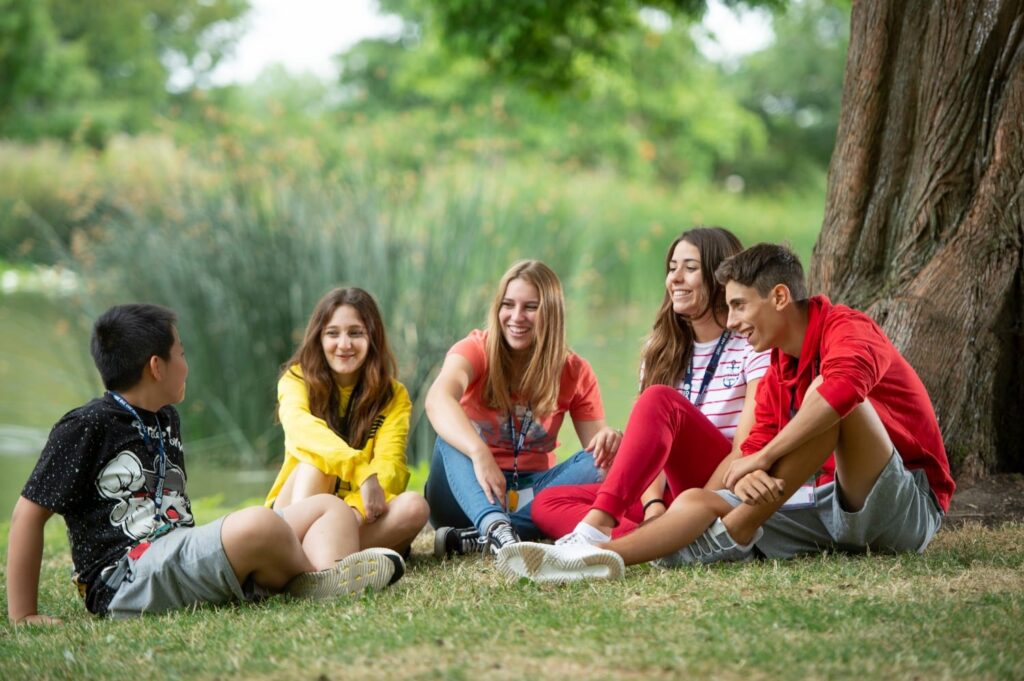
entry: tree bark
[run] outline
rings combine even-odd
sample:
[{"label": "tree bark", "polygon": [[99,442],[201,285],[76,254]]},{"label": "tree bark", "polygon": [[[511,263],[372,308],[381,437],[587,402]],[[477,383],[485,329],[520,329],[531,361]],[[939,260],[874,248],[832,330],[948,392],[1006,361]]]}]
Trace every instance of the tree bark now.
[{"label": "tree bark", "polygon": [[1022,261],[1024,238],[1024,0],[855,0],[836,149],[829,172],[827,207],[810,274],[812,289],[872,314],[920,374],[934,402],[955,474],[962,480],[982,477],[994,471],[1024,471],[1024,307]]}]

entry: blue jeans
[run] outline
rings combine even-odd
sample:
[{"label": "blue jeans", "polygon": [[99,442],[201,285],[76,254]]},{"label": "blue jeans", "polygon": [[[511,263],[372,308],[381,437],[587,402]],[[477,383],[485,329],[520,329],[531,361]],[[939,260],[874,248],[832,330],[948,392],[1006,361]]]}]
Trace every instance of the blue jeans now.
[{"label": "blue jeans", "polygon": [[[489,502],[476,478],[472,462],[467,456],[438,437],[436,441],[429,475],[425,488],[425,495],[431,509],[430,522],[436,528],[444,526],[463,527],[474,526],[483,533],[495,519],[509,520],[522,540],[529,540],[543,537],[529,515],[532,499],[510,514],[498,504]],[[575,485],[599,482],[603,477],[603,472],[596,468],[591,452],[581,451],[546,471],[519,474],[519,490],[531,488],[535,496],[544,488],[559,485]],[[504,471],[507,489],[511,489],[512,471]]]}]

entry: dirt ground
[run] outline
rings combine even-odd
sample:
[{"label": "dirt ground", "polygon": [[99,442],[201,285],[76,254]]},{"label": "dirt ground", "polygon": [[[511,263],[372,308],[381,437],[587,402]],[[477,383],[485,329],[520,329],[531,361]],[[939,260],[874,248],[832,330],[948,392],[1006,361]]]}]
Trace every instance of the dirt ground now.
[{"label": "dirt ground", "polygon": [[950,509],[943,523],[944,527],[956,527],[968,522],[979,522],[988,526],[997,525],[1007,521],[1024,522],[1024,475],[1017,473],[995,475],[972,484],[959,484],[951,502]]}]

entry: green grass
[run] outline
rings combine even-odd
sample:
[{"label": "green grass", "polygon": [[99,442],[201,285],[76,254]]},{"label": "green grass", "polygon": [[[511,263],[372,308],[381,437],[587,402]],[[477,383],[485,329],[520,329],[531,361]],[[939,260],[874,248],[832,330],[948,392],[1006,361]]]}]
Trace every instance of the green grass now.
[{"label": "green grass", "polygon": [[[92,618],[77,600],[67,579],[68,552],[58,522],[48,527],[42,583],[42,608],[65,619],[62,628],[0,628],[0,677],[5,679],[134,678],[145,668],[164,678],[361,678],[373,674],[394,678],[692,678],[757,679],[780,678],[857,678],[1018,679],[1024,675],[1024,642],[1019,629],[1024,613],[1024,526],[1011,524],[992,530],[974,526],[942,531],[924,556],[831,556],[663,572],[645,567],[630,568],[622,582],[551,586],[503,580],[488,559],[476,557],[440,562],[429,556],[429,537],[418,538],[407,578],[386,592],[321,604],[277,598],[259,605],[206,608],[120,623]],[[207,521],[220,511],[197,502],[197,517]]]}]

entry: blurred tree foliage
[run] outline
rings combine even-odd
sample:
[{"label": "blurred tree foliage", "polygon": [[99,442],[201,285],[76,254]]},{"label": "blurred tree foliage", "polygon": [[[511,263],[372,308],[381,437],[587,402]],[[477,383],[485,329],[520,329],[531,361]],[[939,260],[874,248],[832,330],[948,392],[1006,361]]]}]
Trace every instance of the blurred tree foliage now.
[{"label": "blurred tree foliage", "polygon": [[715,63],[702,54],[693,38],[706,0],[520,0],[380,0],[381,10],[401,16],[405,28],[400,38],[365,40],[339,56],[341,82],[325,83],[271,68],[253,85],[212,88],[207,76],[243,32],[247,0],[122,0],[90,4],[74,0],[0,0],[0,136],[28,140],[52,137],[101,149],[114,132],[136,133],[160,125],[186,146],[228,134],[246,148],[298,137],[314,138],[332,167],[342,164],[353,144],[368,146],[378,166],[414,171],[455,160],[555,162],[569,174],[583,167],[676,187],[683,182],[726,182],[726,186],[771,190],[781,186],[818,186],[828,162],[835,132],[847,41],[848,0],[725,0],[725,4],[770,10],[777,40],[766,49],[730,63]]},{"label": "blurred tree foliage", "polygon": [[[621,37],[642,28],[644,13],[654,11],[692,19],[699,18],[706,8],[706,0],[562,0],[558,2],[531,0],[510,3],[502,0],[380,0],[382,8],[424,24],[431,24],[439,30],[453,51],[480,56],[499,74],[512,76],[546,89],[562,89],[586,79],[592,61],[612,63],[623,60],[626,50]],[[724,5],[782,8],[786,0],[724,0]]]},{"label": "blurred tree foliage", "polygon": [[238,39],[244,27],[239,20],[248,9],[248,0],[119,0],[115,2],[82,2],[78,0],[0,0],[0,135],[28,139],[57,137],[101,147],[113,131],[136,132],[152,124],[154,114],[168,106],[174,98],[172,90],[181,91],[205,84],[204,78]]},{"label": "blurred tree foliage", "polygon": [[739,157],[726,169],[745,178],[751,188],[771,188],[784,183],[799,184],[828,166],[835,142],[846,57],[849,42],[850,6],[849,1],[823,0],[802,0],[773,15],[775,39],[771,45],[744,58],[729,84],[745,108],[758,114],[766,127],[767,145],[763,152]]},{"label": "blurred tree foliage", "polygon": [[445,0],[382,0],[382,9],[399,14],[406,24],[400,40],[365,40],[341,56],[343,108],[355,121],[390,127],[408,143],[396,146],[396,162],[415,166],[451,154],[535,154],[575,167],[611,168],[634,177],[647,177],[672,185],[684,181],[721,180],[734,173],[756,188],[807,182],[827,166],[835,131],[846,46],[848,11],[824,0],[747,3],[772,9],[778,42],[732,66],[713,63],[700,53],[691,34],[705,3],[701,0],[653,2],[572,0],[558,3]]}]

